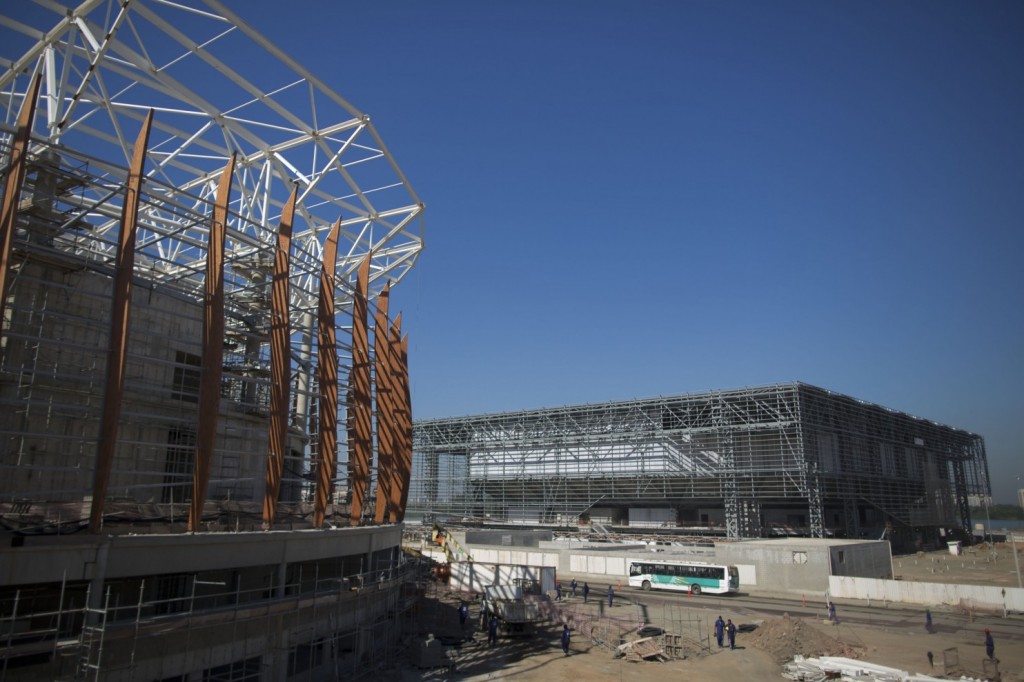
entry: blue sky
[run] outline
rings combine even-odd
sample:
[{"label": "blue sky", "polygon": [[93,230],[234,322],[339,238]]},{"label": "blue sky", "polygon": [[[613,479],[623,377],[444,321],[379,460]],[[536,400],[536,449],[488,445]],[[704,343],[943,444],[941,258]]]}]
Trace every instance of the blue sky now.
[{"label": "blue sky", "polygon": [[344,2],[238,3],[242,16],[370,116],[426,205],[424,253],[415,271],[392,295],[409,331],[415,417],[432,418],[803,381],[984,435],[997,502],[1011,502],[1024,482],[1024,267],[1024,2],[582,2]]}]

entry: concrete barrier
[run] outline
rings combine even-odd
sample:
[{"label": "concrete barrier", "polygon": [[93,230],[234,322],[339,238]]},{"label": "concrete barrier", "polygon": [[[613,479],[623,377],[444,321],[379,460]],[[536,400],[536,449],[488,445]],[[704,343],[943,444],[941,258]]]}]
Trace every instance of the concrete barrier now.
[{"label": "concrete barrier", "polygon": [[835,598],[883,601],[927,606],[940,604],[972,610],[1002,613],[1024,613],[1024,589],[974,585],[889,580],[840,576],[829,576],[829,593]]}]

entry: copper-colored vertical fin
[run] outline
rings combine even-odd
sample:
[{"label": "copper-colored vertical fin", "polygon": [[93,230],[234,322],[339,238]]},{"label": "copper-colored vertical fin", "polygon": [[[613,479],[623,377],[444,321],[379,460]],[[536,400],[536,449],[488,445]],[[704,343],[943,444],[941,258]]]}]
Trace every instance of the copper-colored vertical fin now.
[{"label": "copper-colored vertical fin", "polygon": [[413,451],[413,430],[411,406],[411,395],[408,368],[408,334],[402,338],[400,343],[399,364],[399,387],[403,408],[401,412],[399,421],[401,425],[402,439],[402,447],[399,455],[401,484],[402,490],[396,523],[404,520],[405,512],[410,489]]},{"label": "copper-colored vertical fin", "polygon": [[294,188],[282,214],[278,235],[274,266],[271,299],[270,359],[271,369],[270,406],[267,468],[262,520],[264,529],[270,530],[274,525],[284,460],[287,453],[287,443],[290,384],[290,326],[288,292],[289,286],[289,264],[293,217],[297,198],[297,188]]},{"label": "copper-colored vertical fin", "polygon": [[388,328],[388,314],[390,283],[387,283],[377,298],[377,307],[374,323],[374,381],[376,393],[377,459],[377,482],[374,521],[378,524],[387,522],[389,501],[391,497],[393,465],[393,415]]},{"label": "copper-colored vertical fin", "polygon": [[41,74],[36,74],[31,83],[20,111],[11,150],[10,161],[4,181],[2,200],[0,207],[0,324],[4,318],[5,312],[8,276],[14,229],[19,199],[26,172],[28,150],[33,120],[41,82]]},{"label": "copper-colored vertical fin", "polygon": [[402,493],[402,454],[404,435],[402,426],[403,394],[400,382],[400,373],[401,314],[398,314],[392,324],[388,333],[389,338],[388,349],[389,404],[390,408],[388,427],[390,432],[391,444],[390,485],[388,507],[388,518],[391,523],[397,522]]},{"label": "copper-colored vertical fin", "polygon": [[199,402],[197,438],[194,462],[192,498],[188,517],[188,531],[193,532],[199,530],[208,486],[210,468],[214,451],[219,412],[224,342],[224,257],[226,224],[236,156],[232,154],[222,173],[212,213],[207,253],[203,337],[203,355]]},{"label": "copper-colored vertical fin", "polygon": [[135,144],[124,196],[114,278],[105,385],[93,487],[89,527],[89,533],[99,533],[102,527],[105,498],[116,448],[124,382],[137,224],[145,157],[153,116],[153,110],[149,110]]},{"label": "copper-colored vertical fin", "polygon": [[352,495],[351,514],[351,525],[360,525],[367,494],[372,450],[370,376],[370,367],[367,322],[367,294],[370,260],[369,253],[357,271],[356,290],[353,297],[352,364],[350,378],[349,417],[350,421],[349,454],[352,470],[350,485]]},{"label": "copper-colored vertical fin", "polygon": [[317,366],[319,393],[318,446],[317,476],[314,506],[313,527],[322,528],[336,468],[338,392],[338,364],[335,325],[335,279],[338,239],[341,221],[340,217],[332,227],[325,241],[320,282],[318,313],[318,362]]}]

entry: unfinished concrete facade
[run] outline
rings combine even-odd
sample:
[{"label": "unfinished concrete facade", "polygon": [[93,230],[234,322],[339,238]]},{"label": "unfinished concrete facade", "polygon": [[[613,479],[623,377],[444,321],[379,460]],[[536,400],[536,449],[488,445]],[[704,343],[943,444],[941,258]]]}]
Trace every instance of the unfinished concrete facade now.
[{"label": "unfinished concrete facade", "polygon": [[[396,638],[404,566],[399,549],[411,454],[407,343],[399,319],[380,304],[416,263],[422,205],[367,117],[216,0],[165,3],[89,0],[76,7],[19,5],[17,16],[0,16],[0,178],[4,187],[0,245],[0,628],[5,640],[0,665],[5,679],[167,679],[272,680],[356,676],[387,660]],[[274,66],[249,75],[242,72],[251,62]]]}]

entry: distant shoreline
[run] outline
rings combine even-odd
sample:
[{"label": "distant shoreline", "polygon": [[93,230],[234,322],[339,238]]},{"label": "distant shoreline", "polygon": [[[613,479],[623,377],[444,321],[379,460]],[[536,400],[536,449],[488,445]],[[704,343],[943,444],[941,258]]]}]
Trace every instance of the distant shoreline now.
[{"label": "distant shoreline", "polygon": [[1024,528],[1024,520],[1016,519],[998,519],[994,518],[989,520],[982,517],[974,519],[974,524],[984,524],[987,529],[996,530],[1014,528],[1012,529]]}]

